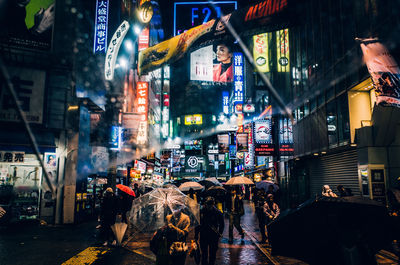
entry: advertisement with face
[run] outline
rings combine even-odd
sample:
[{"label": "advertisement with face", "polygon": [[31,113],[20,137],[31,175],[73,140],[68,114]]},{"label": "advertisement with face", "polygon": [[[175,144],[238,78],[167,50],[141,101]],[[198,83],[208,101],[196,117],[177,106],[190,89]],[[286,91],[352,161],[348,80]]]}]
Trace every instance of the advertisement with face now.
[{"label": "advertisement with face", "polygon": [[199,49],[195,51],[190,54],[190,80],[195,81],[201,81],[218,82],[225,83],[233,81],[233,56],[232,45],[230,45],[228,41],[224,42],[219,42]]},{"label": "advertisement with face", "polygon": [[2,24],[1,37],[1,41],[9,44],[13,46],[43,50],[49,50],[51,47],[52,31],[55,15],[55,5],[54,0],[9,0],[9,1],[0,1],[0,20]]}]

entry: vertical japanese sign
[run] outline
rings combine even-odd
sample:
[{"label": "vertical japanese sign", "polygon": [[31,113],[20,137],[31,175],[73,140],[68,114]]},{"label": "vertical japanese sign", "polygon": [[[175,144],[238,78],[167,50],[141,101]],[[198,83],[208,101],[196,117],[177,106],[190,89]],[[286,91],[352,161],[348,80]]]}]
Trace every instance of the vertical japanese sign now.
[{"label": "vertical japanese sign", "polygon": [[229,92],[227,91],[223,91],[222,93],[223,113],[227,115],[229,114]]},{"label": "vertical japanese sign", "polygon": [[254,147],[253,128],[253,123],[250,124],[250,129],[248,132],[248,152],[245,152],[244,157],[245,162],[245,166],[246,168],[250,168],[254,167]]},{"label": "vertical japanese sign", "polygon": [[105,79],[108,80],[113,80],[114,74],[115,62],[122,42],[130,27],[129,23],[127,21],[123,21],[114,34],[111,40],[107,50],[105,64]]},{"label": "vertical japanese sign", "polygon": [[253,56],[255,63],[256,67],[256,71],[261,72],[270,72],[269,63],[269,42],[271,39],[271,33],[264,33],[262,34],[254,35],[253,38]]},{"label": "vertical japanese sign", "polygon": [[289,50],[289,31],[288,29],[284,29],[276,32],[276,36],[277,54],[277,68],[278,72],[288,72],[290,71]]},{"label": "vertical japanese sign", "polygon": [[109,4],[108,0],[97,0],[96,3],[96,17],[95,22],[94,41],[94,45],[93,52],[96,53],[105,53],[107,49],[107,39],[108,17],[108,10]]},{"label": "vertical japanese sign", "polygon": [[364,56],[364,60],[367,66],[374,85],[377,104],[388,105],[400,107],[400,70],[396,62],[385,46],[376,39],[365,39],[361,41],[361,48]]},{"label": "vertical japanese sign", "polygon": [[145,27],[141,32],[139,35],[138,40],[138,50],[140,51],[144,50],[149,47],[149,28],[147,27]]},{"label": "vertical japanese sign", "polygon": [[243,59],[243,54],[241,53],[236,52],[233,56],[234,56],[234,102],[238,102],[236,103],[241,104],[243,103],[244,95],[244,71],[243,64],[244,66]]},{"label": "vertical japanese sign", "polygon": [[137,82],[137,112],[140,116],[139,126],[138,130],[137,143],[139,145],[145,145],[147,141],[148,129],[148,121],[147,123],[148,117],[148,82]]},{"label": "vertical japanese sign", "polygon": [[168,125],[169,121],[169,95],[166,93],[164,93],[163,96],[163,102],[162,119],[163,123],[162,128],[162,133],[164,138],[168,137],[169,133],[169,129]]}]

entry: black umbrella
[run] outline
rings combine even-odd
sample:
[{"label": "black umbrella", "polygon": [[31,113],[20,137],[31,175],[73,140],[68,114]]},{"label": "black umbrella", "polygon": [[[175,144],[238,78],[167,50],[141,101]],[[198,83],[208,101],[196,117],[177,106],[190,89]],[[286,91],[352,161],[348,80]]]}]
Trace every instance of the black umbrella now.
[{"label": "black umbrella", "polygon": [[206,192],[205,191],[206,196],[210,196],[215,197],[225,196],[227,191],[226,190],[226,189],[221,186],[213,186],[209,188],[208,188]]},{"label": "black umbrella", "polygon": [[214,186],[216,186],[218,185],[210,181],[206,180],[202,180],[198,182],[200,184],[206,188],[204,189],[207,189]]},{"label": "black umbrella", "polygon": [[353,263],[347,263],[348,260],[357,259],[361,262],[356,264],[369,264],[373,262],[374,254],[387,245],[391,240],[388,214],[385,207],[377,202],[369,199],[353,196],[355,197],[333,198],[324,197],[307,201],[296,209],[283,212],[277,220],[268,225],[269,240],[272,246],[272,250],[274,254],[293,257],[301,259],[313,264],[355,264]]}]

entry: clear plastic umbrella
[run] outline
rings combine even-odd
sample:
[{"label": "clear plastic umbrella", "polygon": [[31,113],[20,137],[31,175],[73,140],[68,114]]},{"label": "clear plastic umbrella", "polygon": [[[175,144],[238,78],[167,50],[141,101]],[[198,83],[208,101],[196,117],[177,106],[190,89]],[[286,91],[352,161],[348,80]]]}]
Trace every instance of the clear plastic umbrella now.
[{"label": "clear plastic umbrella", "polygon": [[160,228],[166,224],[166,216],[180,209],[185,214],[189,216],[192,228],[199,224],[200,219],[199,214],[200,205],[176,188],[172,187],[167,188],[158,188],[134,200],[131,209],[129,219],[130,223],[137,229],[143,232],[153,232]]}]

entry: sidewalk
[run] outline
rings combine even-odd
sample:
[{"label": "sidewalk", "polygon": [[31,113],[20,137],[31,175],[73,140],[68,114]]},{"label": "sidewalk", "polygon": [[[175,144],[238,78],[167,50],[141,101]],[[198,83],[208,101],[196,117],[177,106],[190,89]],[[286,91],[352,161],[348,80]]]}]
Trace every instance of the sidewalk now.
[{"label": "sidewalk", "polygon": [[[275,255],[277,256],[271,256],[271,248],[266,244],[259,244],[261,237],[258,225],[258,221],[255,212],[254,206],[252,202],[245,201],[244,205],[245,209],[245,215],[242,219],[242,224],[243,228],[248,236],[262,253],[269,259],[272,264],[277,265],[279,264],[284,265],[306,265],[309,264],[300,260],[288,257],[281,256]],[[377,264],[382,265],[394,265],[399,264],[399,257],[398,257],[392,253],[385,250],[381,250],[377,255],[376,253]]]},{"label": "sidewalk", "polygon": [[22,264],[26,265],[33,264],[61,264],[83,250],[95,244],[97,231],[96,230],[97,221],[93,221],[75,225],[51,226],[52,225],[41,226],[36,222],[22,222],[0,227],[0,264],[5,265],[11,264],[15,265]]}]

